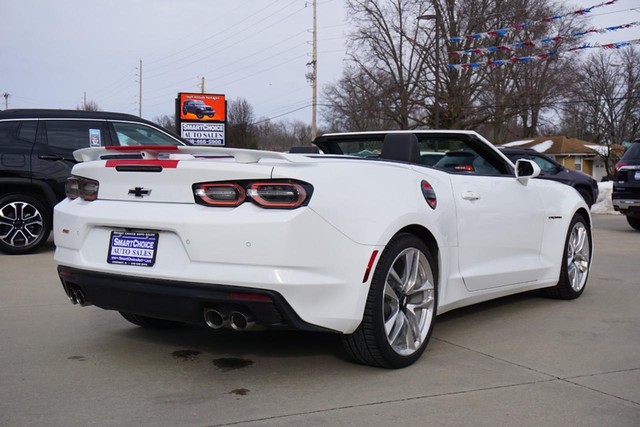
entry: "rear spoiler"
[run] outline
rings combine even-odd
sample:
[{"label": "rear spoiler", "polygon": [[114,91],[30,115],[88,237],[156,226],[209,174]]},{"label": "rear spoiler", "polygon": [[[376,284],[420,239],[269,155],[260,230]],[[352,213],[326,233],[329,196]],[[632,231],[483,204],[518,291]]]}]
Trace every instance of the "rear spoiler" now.
[{"label": "rear spoiler", "polygon": [[119,156],[131,158],[131,155],[140,155],[143,160],[165,159],[170,160],[186,160],[200,158],[209,158],[232,157],[239,163],[256,163],[263,159],[277,159],[289,162],[300,163],[312,162],[312,160],[300,154],[289,154],[270,151],[244,149],[221,147],[175,146],[105,146],[79,149],[73,152],[75,160],[83,162],[102,160],[104,155],[112,159]]}]

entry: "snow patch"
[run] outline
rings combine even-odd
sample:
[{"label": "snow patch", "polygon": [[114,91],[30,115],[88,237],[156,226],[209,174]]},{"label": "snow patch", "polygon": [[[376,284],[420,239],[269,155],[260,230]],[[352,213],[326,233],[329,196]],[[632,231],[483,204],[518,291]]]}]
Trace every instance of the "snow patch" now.
[{"label": "snow patch", "polygon": [[612,181],[598,183],[599,194],[596,203],[592,205],[591,210],[591,214],[614,214],[618,215],[619,213],[614,211],[611,198],[613,183]]},{"label": "snow patch", "polygon": [[547,140],[547,141],[542,142],[531,147],[533,149],[538,152],[543,153],[550,149],[553,145],[555,143],[551,140]]},{"label": "snow patch", "polygon": [[610,147],[599,145],[584,145],[587,147],[595,151],[602,156],[606,156],[608,154],[609,148]]},{"label": "snow patch", "polygon": [[533,142],[533,140],[518,140],[520,141],[515,141],[503,144],[501,145],[504,147],[512,147],[521,146],[531,142]]}]

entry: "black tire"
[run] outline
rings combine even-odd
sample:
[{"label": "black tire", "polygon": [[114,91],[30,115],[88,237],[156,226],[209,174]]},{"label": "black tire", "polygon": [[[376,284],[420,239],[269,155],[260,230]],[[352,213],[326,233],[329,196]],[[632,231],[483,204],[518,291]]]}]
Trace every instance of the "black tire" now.
[{"label": "black tire", "polygon": [[[342,336],[343,345],[350,357],[357,363],[384,368],[400,368],[408,366],[415,362],[425,350],[431,335],[435,321],[437,305],[437,269],[432,255],[424,243],[414,235],[403,233],[394,237],[385,248],[375,269],[366,303],[362,322],[353,334]],[[409,259],[417,263],[415,277],[407,281],[411,283],[418,282],[421,286],[408,285],[403,278]],[[385,329],[385,321],[390,327],[390,332]],[[404,349],[401,344],[407,344]]]},{"label": "black tire", "polygon": [[639,230],[640,232],[640,217],[630,216],[632,215],[626,215],[627,222],[628,222],[630,226],[636,230]]},{"label": "black tire", "polygon": [[198,119],[202,119],[204,116],[205,115],[201,112],[197,112],[196,115]]},{"label": "black tire", "polygon": [[0,251],[12,255],[32,253],[45,244],[51,231],[51,224],[50,211],[42,201],[28,194],[16,193],[11,193],[0,198]]},{"label": "black tire", "polygon": [[582,197],[589,208],[593,205],[594,202],[591,193],[587,190],[583,188],[576,189]]},{"label": "black tire", "polygon": [[592,257],[592,239],[590,227],[585,219],[582,215],[578,213],[574,215],[567,232],[563,254],[559,281],[556,286],[544,289],[545,295],[552,298],[568,300],[578,298],[583,292],[586,286]]},{"label": "black tire", "polygon": [[130,322],[134,324],[145,328],[154,329],[168,329],[181,326],[185,323],[181,322],[154,318],[135,314],[126,312],[120,312],[123,318]]}]

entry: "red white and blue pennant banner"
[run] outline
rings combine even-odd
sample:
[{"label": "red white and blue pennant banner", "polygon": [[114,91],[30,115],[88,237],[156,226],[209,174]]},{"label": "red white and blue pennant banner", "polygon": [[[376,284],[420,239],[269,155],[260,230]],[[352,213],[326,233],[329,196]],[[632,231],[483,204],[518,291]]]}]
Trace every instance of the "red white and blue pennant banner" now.
[{"label": "red white and blue pennant banner", "polygon": [[[559,50],[550,50],[540,54],[529,56],[513,57],[502,60],[491,60],[473,63],[453,64],[448,64],[449,69],[454,70],[478,69],[479,68],[488,66],[493,67],[509,64],[530,63],[546,59],[560,54]],[[572,52],[580,50],[597,48],[604,49],[618,49],[629,46],[636,45],[640,45],[640,39],[639,39],[606,44],[585,44],[567,49],[561,52]]]},{"label": "red white and blue pennant banner", "polygon": [[550,37],[537,40],[513,43],[509,44],[462,50],[449,52],[451,56],[458,57],[468,55],[485,55],[491,53],[503,51],[511,51],[517,48],[526,47],[537,47],[564,40],[574,39],[592,33],[605,33],[633,27],[640,26],[640,21],[626,24],[620,25],[597,29],[592,29],[584,31],[575,32],[569,35],[564,36],[558,35],[554,37]]},{"label": "red white and blue pennant banner", "polygon": [[477,39],[503,36],[514,31],[518,31],[539,23],[547,23],[562,19],[570,16],[587,14],[594,9],[602,7],[616,3],[619,0],[609,0],[596,5],[574,11],[563,15],[559,15],[548,17],[535,21],[520,24],[505,28],[497,29],[480,33],[476,33],[450,38],[450,42],[457,43],[470,39]]}]

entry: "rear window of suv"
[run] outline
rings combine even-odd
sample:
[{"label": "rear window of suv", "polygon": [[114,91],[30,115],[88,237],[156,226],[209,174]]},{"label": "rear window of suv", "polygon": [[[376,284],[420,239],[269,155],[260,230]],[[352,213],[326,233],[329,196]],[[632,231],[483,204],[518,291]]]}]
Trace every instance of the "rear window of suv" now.
[{"label": "rear window of suv", "polygon": [[632,144],[626,151],[622,157],[621,160],[640,160],[640,141],[635,141]]}]

